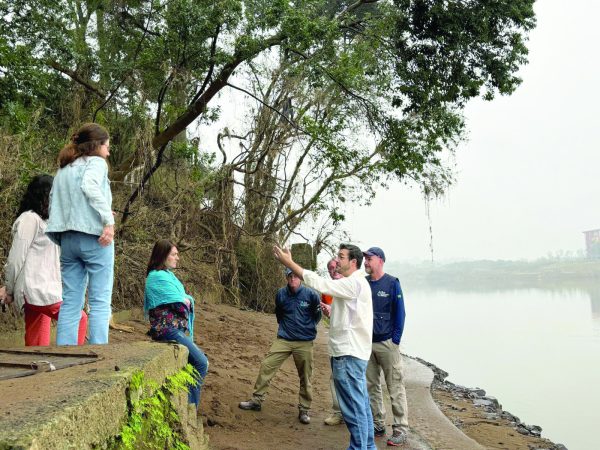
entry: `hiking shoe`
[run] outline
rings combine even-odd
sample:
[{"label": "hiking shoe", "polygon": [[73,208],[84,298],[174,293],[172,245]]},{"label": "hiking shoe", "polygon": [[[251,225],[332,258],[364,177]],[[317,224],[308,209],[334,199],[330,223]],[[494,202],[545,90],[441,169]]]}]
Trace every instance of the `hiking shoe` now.
[{"label": "hiking shoe", "polygon": [[327,425],[332,426],[344,424],[344,420],[342,415],[337,413],[333,413],[325,419],[324,422]]},{"label": "hiking shoe", "polygon": [[300,411],[298,416],[300,423],[305,424],[309,424],[310,422],[310,417],[308,411]]},{"label": "hiking shoe", "polygon": [[394,430],[392,435],[388,438],[387,443],[388,446],[399,446],[404,444],[407,440],[407,436],[406,432],[402,429],[398,429]]},{"label": "hiking shoe", "polygon": [[380,428],[376,426],[374,428],[374,437],[379,438],[377,437],[382,437],[386,435],[386,431],[385,427]]},{"label": "hiking shoe", "polygon": [[260,411],[261,409],[261,404],[251,399],[252,400],[244,401],[239,403],[239,408],[245,410],[249,410]]}]

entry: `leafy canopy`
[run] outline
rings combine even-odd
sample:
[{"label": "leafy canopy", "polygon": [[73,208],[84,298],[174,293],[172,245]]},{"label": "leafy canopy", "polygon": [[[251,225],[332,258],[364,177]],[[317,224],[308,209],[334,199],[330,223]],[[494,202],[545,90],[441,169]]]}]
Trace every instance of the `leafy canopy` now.
[{"label": "leafy canopy", "polygon": [[[461,138],[464,128],[460,112],[469,99],[481,95],[488,100],[499,94],[511,94],[520,82],[517,69],[526,62],[526,37],[535,24],[532,0],[133,0],[16,0],[0,3],[0,107],[15,103],[42,102],[52,111],[50,101],[58,95],[69,95],[67,81],[84,90],[83,119],[102,117],[106,121],[144,115],[153,125],[152,145],[156,150],[167,145],[196,120],[213,120],[216,111],[211,109],[219,92],[230,88],[234,81],[247,87],[253,83],[244,76],[260,65],[259,79],[269,79],[275,70],[283,70],[287,78],[297,80],[297,90],[310,99],[295,124],[309,140],[316,138],[321,155],[312,159],[333,171],[353,172],[362,161],[375,181],[379,176],[433,180],[430,185],[439,187],[449,179],[439,159],[440,152]],[[373,146],[351,141],[358,132],[373,136]]]}]

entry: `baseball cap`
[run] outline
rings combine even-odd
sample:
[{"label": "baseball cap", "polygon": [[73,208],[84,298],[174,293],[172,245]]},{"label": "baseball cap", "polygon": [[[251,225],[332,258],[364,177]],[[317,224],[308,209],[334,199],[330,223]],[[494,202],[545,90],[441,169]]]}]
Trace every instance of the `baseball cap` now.
[{"label": "baseball cap", "polygon": [[365,256],[376,256],[380,257],[384,262],[385,260],[385,254],[383,250],[381,248],[377,247],[372,247],[368,249],[368,250],[363,252],[364,257]]},{"label": "baseball cap", "polygon": [[287,277],[294,272],[289,268],[286,268],[285,271],[285,276]]}]

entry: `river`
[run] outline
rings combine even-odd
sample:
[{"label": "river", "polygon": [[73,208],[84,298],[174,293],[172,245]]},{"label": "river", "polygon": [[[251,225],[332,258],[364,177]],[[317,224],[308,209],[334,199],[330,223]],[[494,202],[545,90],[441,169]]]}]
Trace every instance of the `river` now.
[{"label": "river", "polygon": [[448,379],[457,384],[485,389],[488,395],[498,398],[504,409],[519,417],[524,423],[539,425],[543,430],[542,435],[557,443],[562,443],[570,450],[591,450],[600,448],[600,327],[600,287],[553,289],[474,290],[413,287],[403,283],[407,313],[405,330],[402,340],[403,351],[429,361],[450,373]]}]

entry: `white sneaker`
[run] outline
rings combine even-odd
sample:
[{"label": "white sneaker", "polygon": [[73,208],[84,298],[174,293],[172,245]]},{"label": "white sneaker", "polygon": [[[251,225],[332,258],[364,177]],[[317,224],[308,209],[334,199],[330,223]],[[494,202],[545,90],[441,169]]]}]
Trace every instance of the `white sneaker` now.
[{"label": "white sneaker", "polygon": [[323,421],[327,425],[332,426],[344,424],[344,420],[341,414],[337,413],[333,413]]}]

